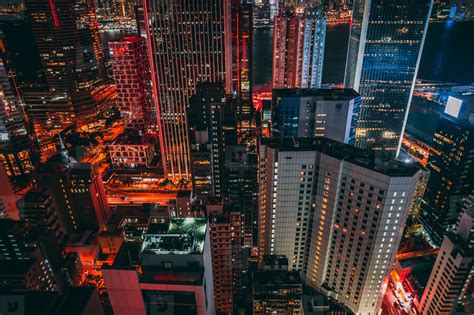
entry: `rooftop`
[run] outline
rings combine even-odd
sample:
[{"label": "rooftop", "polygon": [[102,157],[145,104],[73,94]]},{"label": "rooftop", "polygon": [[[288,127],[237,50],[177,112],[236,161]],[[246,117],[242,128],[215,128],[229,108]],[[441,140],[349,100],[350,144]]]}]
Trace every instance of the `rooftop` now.
[{"label": "rooftop", "polygon": [[173,218],[167,227],[166,226],[153,224],[151,225],[147,234],[145,234],[144,241],[141,250],[141,254],[154,254],[158,255],[163,254],[195,254],[203,252],[204,244],[204,239],[206,231],[206,218]]},{"label": "rooftop", "polygon": [[115,139],[111,145],[142,145],[147,144],[144,136],[140,134],[137,130],[130,129],[126,129],[124,132],[117,136],[117,138]]},{"label": "rooftop", "polygon": [[273,89],[273,97],[313,97],[322,100],[350,100],[360,96],[355,90],[351,89]]},{"label": "rooftop", "polygon": [[262,138],[261,144],[280,151],[317,151],[325,154],[340,160],[344,160],[349,162],[378,172],[391,177],[403,177],[415,175],[419,168],[418,164],[412,163],[407,163],[396,160],[384,160],[382,156],[377,154],[370,150],[365,150],[354,147],[350,145],[326,138],[320,137],[315,138]]},{"label": "rooftop", "polygon": [[302,281],[300,276],[297,271],[289,271],[273,270],[268,271],[257,271],[253,273],[253,282],[254,286],[275,286],[279,287],[286,286],[302,286]]}]

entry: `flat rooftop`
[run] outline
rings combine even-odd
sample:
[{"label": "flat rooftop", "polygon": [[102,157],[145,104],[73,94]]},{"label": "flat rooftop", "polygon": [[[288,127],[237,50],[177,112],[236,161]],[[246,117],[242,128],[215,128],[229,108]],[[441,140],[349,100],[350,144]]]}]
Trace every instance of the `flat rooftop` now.
[{"label": "flat rooftop", "polygon": [[162,225],[163,224],[157,225],[154,224],[150,225],[149,231],[145,235],[141,250],[141,254],[154,254],[158,255],[169,254],[199,254],[203,252],[206,229],[206,218],[173,218],[167,227]]},{"label": "flat rooftop", "polygon": [[130,129],[126,129],[125,131],[116,137],[116,138],[111,145],[142,145],[147,144],[144,136],[139,134],[140,133],[136,130]]},{"label": "flat rooftop", "polygon": [[420,168],[417,163],[407,163],[396,160],[385,160],[373,151],[360,149],[353,146],[322,137],[315,138],[262,138],[261,144],[280,151],[317,151],[340,160],[344,160],[371,170],[393,177],[403,177],[412,176],[416,174]]},{"label": "flat rooftop", "polygon": [[351,100],[355,98],[360,96],[356,91],[352,89],[337,88],[335,89],[273,89],[273,97],[313,97],[320,100]]}]

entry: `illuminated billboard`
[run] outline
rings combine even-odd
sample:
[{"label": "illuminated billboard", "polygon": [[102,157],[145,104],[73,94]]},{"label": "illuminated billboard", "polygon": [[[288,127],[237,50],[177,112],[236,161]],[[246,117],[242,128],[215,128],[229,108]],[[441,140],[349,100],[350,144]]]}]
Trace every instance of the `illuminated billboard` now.
[{"label": "illuminated billboard", "polygon": [[462,104],[462,100],[451,96],[449,96],[447,102],[444,113],[445,113],[452,116],[457,118],[460,112]]}]

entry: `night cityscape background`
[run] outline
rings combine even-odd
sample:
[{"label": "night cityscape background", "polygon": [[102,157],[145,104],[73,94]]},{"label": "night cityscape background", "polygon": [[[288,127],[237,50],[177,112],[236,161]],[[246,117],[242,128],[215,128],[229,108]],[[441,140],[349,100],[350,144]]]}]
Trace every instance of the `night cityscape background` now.
[{"label": "night cityscape background", "polygon": [[0,0],[0,279],[0,314],[155,315],[161,314],[210,315],[423,314],[474,314],[474,0]]}]

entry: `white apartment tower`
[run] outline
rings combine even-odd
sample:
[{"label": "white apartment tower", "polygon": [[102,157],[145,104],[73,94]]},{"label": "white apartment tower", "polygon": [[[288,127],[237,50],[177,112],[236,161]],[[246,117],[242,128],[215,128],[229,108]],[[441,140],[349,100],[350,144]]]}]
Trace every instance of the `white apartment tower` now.
[{"label": "white apartment tower", "polygon": [[289,259],[289,269],[301,272],[306,284],[337,300],[354,313],[375,314],[380,308],[385,290],[384,281],[389,274],[397,251],[418,177],[419,168],[396,161],[379,162],[372,153],[325,138],[305,138],[281,139],[262,139],[260,154],[259,255],[269,254],[286,255]]},{"label": "white apartment tower", "polygon": [[429,280],[420,302],[419,310],[421,315],[434,314],[449,314],[454,312],[456,307],[456,303],[465,301],[466,297],[472,294],[474,271],[474,206],[471,199],[465,205],[469,205],[463,211],[460,216],[454,233],[449,233],[445,236],[431,273]]}]

